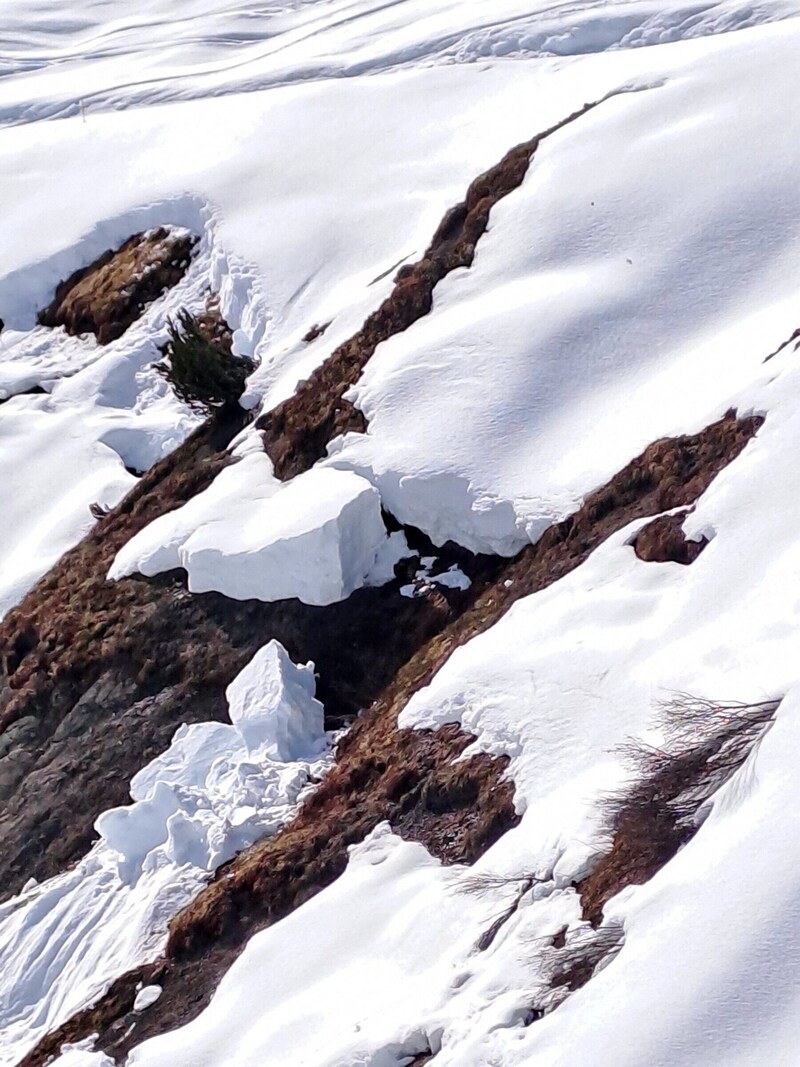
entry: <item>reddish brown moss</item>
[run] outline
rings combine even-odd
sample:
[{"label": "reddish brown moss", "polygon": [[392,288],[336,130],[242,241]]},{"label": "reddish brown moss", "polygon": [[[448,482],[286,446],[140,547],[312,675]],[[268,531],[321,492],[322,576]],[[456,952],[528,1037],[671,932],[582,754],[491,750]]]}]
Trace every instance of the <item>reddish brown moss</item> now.
[{"label": "reddish brown moss", "polygon": [[141,315],[148,304],[180,281],[188,267],[195,238],[185,233],[162,228],[132,235],[117,251],[108,250],[90,265],[77,271],[58,285],[53,301],[38,314],[40,324],[51,327],[63,326],[72,335],[94,334],[100,344],[105,344],[119,337]]},{"label": "reddish brown moss", "polygon": [[688,540],[682,527],[688,511],[683,510],[675,514],[658,517],[641,529],[633,539],[632,544],[638,558],[646,562],[676,562],[683,565],[689,565],[699,556],[708,544],[708,538],[702,537],[697,540]]}]

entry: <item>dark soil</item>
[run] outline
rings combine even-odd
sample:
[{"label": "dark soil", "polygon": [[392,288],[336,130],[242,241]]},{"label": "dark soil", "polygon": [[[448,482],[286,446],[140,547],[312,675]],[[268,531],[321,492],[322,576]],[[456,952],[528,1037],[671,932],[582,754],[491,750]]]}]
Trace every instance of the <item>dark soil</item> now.
[{"label": "dark soil", "polygon": [[640,530],[632,542],[637,557],[646,562],[666,562],[670,561],[685,565],[691,564],[702,552],[708,544],[708,538],[702,537],[697,540],[688,540],[682,527],[688,511],[684,510],[673,515],[659,516]]},{"label": "dark soil", "polygon": [[779,354],[790,345],[794,344],[795,352],[800,346],[800,326],[793,331],[789,337],[785,340],[773,351],[764,358],[763,362],[767,362],[774,357]]},{"label": "dark soil", "polygon": [[[40,1044],[23,1063],[39,1064],[63,1042],[100,1031],[100,1047],[118,1054],[151,1035],[186,1022],[204,1007],[221,977],[253,932],[281,918],[334,880],[345,869],[347,845],[360,840],[384,818],[403,836],[419,841],[446,862],[471,862],[516,821],[510,784],[503,780],[504,761],[480,757],[452,765],[469,740],[454,726],[434,732],[397,730],[397,716],[412,695],[429,681],[455,648],[495,623],[517,599],[544,588],[574,569],[609,535],[635,519],[691,504],[755,433],[762,420],[755,417],[739,419],[731,412],[699,434],[657,441],[590,497],[574,515],[548,530],[539,542],[511,561],[487,561],[485,573],[476,575],[474,601],[450,609],[450,621],[431,624],[435,634],[425,641],[423,623],[403,648],[408,662],[385,662],[381,678],[369,678],[375,700],[342,741],[336,766],[286,830],[244,852],[226,868],[172,924],[163,977],[164,993],[127,1038],[121,1038],[119,1004],[103,999],[92,1012],[89,1031],[84,1016],[76,1017]],[[606,878],[591,899],[586,885],[587,915],[596,915],[614,879]],[[355,649],[356,661],[368,676],[383,637],[369,649]],[[204,657],[193,661],[195,685],[210,668]],[[334,662],[331,674],[320,672],[331,688],[342,675],[342,665]],[[158,661],[162,672],[177,658],[175,648]],[[187,619],[180,633],[194,635],[195,619]],[[357,611],[352,597],[341,610]],[[297,659],[297,642],[289,648]],[[262,631],[255,648],[267,638]],[[370,629],[379,617],[370,615]]]},{"label": "dark soil", "polygon": [[331,321],[321,324],[315,323],[307,332],[301,340],[308,345],[323,335],[331,324]]},{"label": "dark soil", "polygon": [[77,271],[58,285],[53,301],[38,314],[40,324],[50,327],[62,326],[72,335],[94,334],[101,345],[119,338],[130,325],[140,317],[147,305],[181,280],[188,268],[195,237],[163,228],[133,235],[118,250],[108,250],[90,265]]}]

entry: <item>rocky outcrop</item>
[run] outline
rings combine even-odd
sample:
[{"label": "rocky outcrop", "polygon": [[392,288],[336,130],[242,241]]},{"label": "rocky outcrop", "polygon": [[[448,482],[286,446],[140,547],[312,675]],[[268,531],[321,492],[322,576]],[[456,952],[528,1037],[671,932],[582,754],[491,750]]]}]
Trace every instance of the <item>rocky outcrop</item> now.
[{"label": "rocky outcrop", "polygon": [[[250,848],[229,864],[173,923],[162,976],[163,996],[128,1030],[129,1005],[122,1011],[117,995],[71,1020],[38,1046],[24,1062],[27,1067],[40,1064],[65,1041],[100,1032],[100,1046],[119,1056],[145,1038],[186,1022],[206,1005],[220,978],[253,932],[283,917],[334,880],[345,868],[348,845],[360,840],[384,819],[402,836],[420,841],[445,862],[472,862],[516,821],[512,786],[503,776],[506,761],[481,756],[453,764],[470,740],[454,726],[433,732],[398,730],[397,717],[413,693],[427,683],[455,649],[496,622],[517,599],[545,588],[574,569],[610,534],[638,518],[690,505],[755,434],[762,420],[729,413],[698,434],[656,441],[589,498],[574,515],[554,526],[513,560],[474,561],[472,593],[452,607],[426,640],[422,623],[404,647],[407,661],[395,657],[393,670],[382,652],[382,676],[369,678],[376,697],[368,710],[359,715],[339,747],[336,766],[284,831]],[[376,644],[357,652],[360,671],[372,670]],[[341,609],[357,615],[364,610],[355,593]],[[333,682],[323,669],[319,693]],[[363,614],[371,632],[379,616]],[[401,598],[383,604],[389,612]],[[396,625],[387,629],[396,641]]]}]

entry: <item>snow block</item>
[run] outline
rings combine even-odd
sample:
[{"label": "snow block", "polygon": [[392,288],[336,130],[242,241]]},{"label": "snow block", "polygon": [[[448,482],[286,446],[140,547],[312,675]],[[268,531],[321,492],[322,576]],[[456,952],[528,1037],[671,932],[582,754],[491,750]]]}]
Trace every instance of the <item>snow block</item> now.
[{"label": "snow block", "polygon": [[218,591],[235,599],[283,600],[295,597],[310,605],[325,605],[344,599],[362,585],[388,535],[381,514],[380,494],[367,480],[350,472],[314,468],[290,482],[242,522],[235,514],[229,520],[201,526],[187,541],[180,552],[181,564],[188,573],[191,592]]},{"label": "snow block", "polygon": [[285,485],[273,477],[268,459],[263,453],[249,455],[222,472],[209,488],[182,507],[155,520],[120,550],[108,574],[112,581],[138,571],[150,576],[177,567],[185,568],[191,592],[217,591],[236,600],[256,599],[268,602],[293,598],[318,607],[342,600],[366,582],[387,542],[387,533],[381,514],[380,494],[367,480],[353,472],[324,468],[314,468]]},{"label": "snow block", "polygon": [[293,812],[299,796],[309,785],[309,768],[325,758],[329,746],[324,729],[324,708],[316,698],[313,664],[295,665],[279,642],[272,641],[262,648],[227,688],[231,723],[199,723],[180,726],[169,748],[134,776],[130,789],[133,804],[104,811],[94,823],[101,839],[119,855],[119,876],[132,884],[142,873],[167,861],[179,867],[186,864],[209,872],[258,837],[276,831]]}]

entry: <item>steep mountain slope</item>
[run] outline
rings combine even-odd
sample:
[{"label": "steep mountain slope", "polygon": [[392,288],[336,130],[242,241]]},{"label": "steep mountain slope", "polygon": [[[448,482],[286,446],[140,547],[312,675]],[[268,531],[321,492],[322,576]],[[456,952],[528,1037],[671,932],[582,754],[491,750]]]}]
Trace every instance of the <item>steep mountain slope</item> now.
[{"label": "steep mountain slope", "polygon": [[[797,892],[793,739],[797,695],[797,520],[800,124],[795,106],[800,23],[791,5],[655,3],[473,3],[354,0],[186,5],[178,21],[160,0],[142,9],[85,1],[60,20],[33,0],[10,0],[0,93],[6,240],[0,254],[0,478],[7,491],[0,551],[0,1064],[84,1067],[236,1065],[680,1065],[793,1063]],[[239,401],[208,409],[175,384],[178,316],[240,383],[253,366]]]}]

